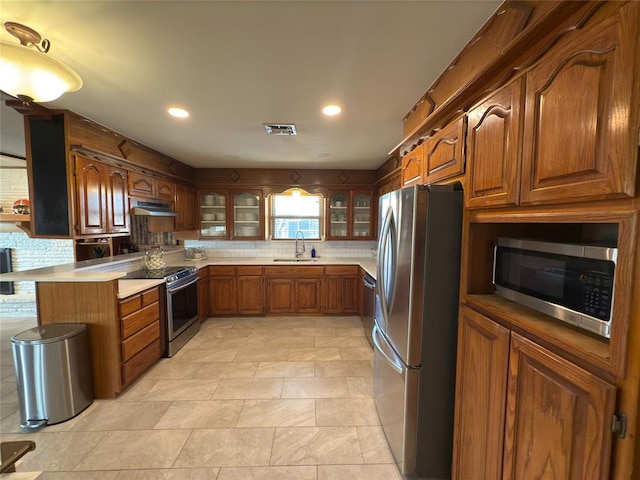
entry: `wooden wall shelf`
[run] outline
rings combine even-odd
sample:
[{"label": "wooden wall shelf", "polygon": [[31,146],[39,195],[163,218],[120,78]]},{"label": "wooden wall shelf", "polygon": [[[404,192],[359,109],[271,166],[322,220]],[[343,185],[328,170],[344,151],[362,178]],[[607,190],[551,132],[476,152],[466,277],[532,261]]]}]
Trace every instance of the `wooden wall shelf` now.
[{"label": "wooden wall shelf", "polygon": [[29,222],[30,220],[30,215],[26,214],[18,215],[20,214],[6,213],[0,213],[0,222]]}]

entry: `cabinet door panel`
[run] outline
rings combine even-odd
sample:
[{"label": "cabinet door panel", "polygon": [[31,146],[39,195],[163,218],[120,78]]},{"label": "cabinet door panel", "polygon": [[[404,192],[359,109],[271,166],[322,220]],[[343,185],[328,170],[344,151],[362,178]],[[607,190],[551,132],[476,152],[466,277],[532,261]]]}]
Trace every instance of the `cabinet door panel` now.
[{"label": "cabinet door panel", "polygon": [[402,171],[401,180],[403,186],[408,186],[416,184],[423,184],[423,160],[424,144],[421,144],[403,158],[402,163]]},{"label": "cabinet door panel", "polygon": [[359,277],[349,276],[351,277],[344,277],[343,280],[344,289],[343,312],[346,313],[358,313],[358,297],[360,281]]},{"label": "cabinet door panel", "polygon": [[80,157],[76,157],[76,178],[78,198],[78,234],[98,234],[107,232],[107,195],[106,166],[94,160],[84,158]]},{"label": "cabinet door panel", "polygon": [[109,209],[108,213],[109,221],[109,232],[114,233],[125,233],[129,231],[128,224],[128,199],[127,172],[126,170],[113,167],[109,167],[109,186],[108,201]]},{"label": "cabinet door panel", "polygon": [[464,173],[464,139],[465,117],[462,117],[444,128],[425,141],[423,157],[424,171],[423,175],[424,183],[429,184]]},{"label": "cabinet door panel", "polygon": [[231,276],[227,277],[209,277],[210,293],[210,312],[215,315],[226,314],[237,314],[237,299],[236,280],[235,276]]},{"label": "cabinet door panel", "polygon": [[296,299],[296,313],[320,313],[322,309],[322,279],[298,279],[296,282],[296,289],[295,293]]},{"label": "cabinet door panel", "polygon": [[128,183],[129,181],[128,189],[130,195],[149,198],[153,198],[154,194],[154,188],[153,179],[145,175],[134,172],[130,172],[128,176]]},{"label": "cabinet door panel", "polygon": [[162,200],[172,202],[174,201],[174,184],[171,182],[163,180],[155,179],[155,190],[156,198]]},{"label": "cabinet door panel", "polygon": [[269,313],[293,313],[295,310],[295,293],[294,284],[295,280],[291,279],[267,279],[267,291],[269,307]]},{"label": "cabinet door panel", "polygon": [[619,18],[613,17],[591,28],[576,32],[566,41],[550,51],[541,63],[527,73],[521,204],[551,203],[566,200],[592,200],[610,197],[633,196],[635,187],[637,144],[637,113],[630,111],[634,94],[633,79],[638,61],[632,61],[638,40],[631,24],[640,21],[635,9],[627,16],[623,7]]},{"label": "cabinet door panel", "polygon": [[611,454],[611,421],[615,405],[615,387],[560,357],[514,333],[512,338],[510,359],[504,458],[504,480],[535,480],[543,478],[551,480],[577,479],[584,480],[604,480],[609,478],[609,461]]},{"label": "cabinet door panel", "polygon": [[500,205],[516,205],[519,192],[519,148],[522,93],[522,80],[520,79],[498,91],[485,101],[470,111],[468,120],[467,151],[467,179],[465,191],[467,207],[482,207]]},{"label": "cabinet door panel", "polygon": [[238,314],[264,314],[264,286],[262,276],[238,276],[237,280],[238,296]]},{"label": "cabinet door panel", "polygon": [[503,441],[508,365],[509,343],[510,334],[508,330],[478,313],[462,306],[460,314],[457,361],[455,421],[454,425],[453,480],[500,480],[502,472]]},{"label": "cabinet door panel", "polygon": [[326,313],[331,314],[338,314],[342,313],[343,305],[343,280],[341,276],[326,276],[325,285],[326,296],[325,301],[326,309]]},{"label": "cabinet door panel", "polygon": [[201,321],[206,319],[209,315],[210,306],[209,297],[210,292],[208,276],[200,273],[202,270],[199,273],[198,290],[199,317]]}]

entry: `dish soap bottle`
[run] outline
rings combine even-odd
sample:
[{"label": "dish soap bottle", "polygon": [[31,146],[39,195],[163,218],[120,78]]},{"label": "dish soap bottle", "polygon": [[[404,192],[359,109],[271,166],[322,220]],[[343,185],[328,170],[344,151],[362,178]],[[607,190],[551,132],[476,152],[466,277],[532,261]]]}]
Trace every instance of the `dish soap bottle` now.
[{"label": "dish soap bottle", "polygon": [[316,251],[314,246],[312,246],[311,252],[311,256],[312,258],[316,258]]}]

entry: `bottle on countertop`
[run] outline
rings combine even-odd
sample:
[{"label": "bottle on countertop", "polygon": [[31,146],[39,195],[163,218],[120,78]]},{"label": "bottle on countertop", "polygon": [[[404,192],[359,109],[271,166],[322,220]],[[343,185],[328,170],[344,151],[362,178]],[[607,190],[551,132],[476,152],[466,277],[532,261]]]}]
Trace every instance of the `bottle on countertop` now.
[{"label": "bottle on countertop", "polygon": [[314,258],[316,257],[316,251],[314,246],[312,246],[311,253],[311,257]]}]

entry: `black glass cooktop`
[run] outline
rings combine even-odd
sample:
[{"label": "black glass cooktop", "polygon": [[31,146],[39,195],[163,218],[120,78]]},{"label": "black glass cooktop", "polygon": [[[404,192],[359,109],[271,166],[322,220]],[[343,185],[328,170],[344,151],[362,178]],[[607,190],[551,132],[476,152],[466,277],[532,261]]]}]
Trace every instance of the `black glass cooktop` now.
[{"label": "black glass cooktop", "polygon": [[179,273],[184,271],[186,274],[190,274],[190,267],[179,266],[181,267],[168,267],[163,269],[155,270],[139,270],[127,273],[127,275],[123,278],[128,279],[163,279],[168,277]]}]

